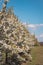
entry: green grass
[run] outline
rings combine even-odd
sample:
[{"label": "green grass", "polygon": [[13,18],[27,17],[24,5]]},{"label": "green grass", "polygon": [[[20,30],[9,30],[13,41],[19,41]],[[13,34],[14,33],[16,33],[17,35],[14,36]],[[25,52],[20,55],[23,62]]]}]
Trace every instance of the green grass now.
[{"label": "green grass", "polygon": [[26,64],[23,65],[43,65],[43,46],[37,46],[33,48],[31,52],[32,58],[33,56],[32,62],[29,62]]}]

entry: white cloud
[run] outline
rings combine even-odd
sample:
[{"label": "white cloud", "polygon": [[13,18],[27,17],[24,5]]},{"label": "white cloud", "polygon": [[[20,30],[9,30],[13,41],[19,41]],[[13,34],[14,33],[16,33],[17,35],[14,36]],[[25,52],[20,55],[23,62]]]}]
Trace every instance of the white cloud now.
[{"label": "white cloud", "polygon": [[31,28],[35,28],[35,25],[31,24],[26,25]]},{"label": "white cloud", "polygon": [[38,37],[43,37],[43,34],[42,34]]},{"label": "white cloud", "polygon": [[35,28],[39,27],[43,26],[43,24],[28,24],[25,22],[26,23],[22,23],[27,27],[37,29]]},{"label": "white cloud", "polygon": [[41,35],[36,35],[37,38],[43,38],[43,34],[39,34]]},{"label": "white cloud", "polygon": [[26,25],[26,22],[24,22],[23,25]]}]

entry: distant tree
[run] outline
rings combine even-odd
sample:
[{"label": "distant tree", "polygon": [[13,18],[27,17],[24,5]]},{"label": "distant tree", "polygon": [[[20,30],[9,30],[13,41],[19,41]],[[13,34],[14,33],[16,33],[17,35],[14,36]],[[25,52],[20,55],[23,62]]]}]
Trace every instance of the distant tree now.
[{"label": "distant tree", "polygon": [[39,44],[38,40],[35,35],[36,34],[32,35],[33,40],[34,42],[34,46],[38,46]]},{"label": "distant tree", "polygon": [[36,37],[35,42],[35,46],[39,46],[39,43]]}]

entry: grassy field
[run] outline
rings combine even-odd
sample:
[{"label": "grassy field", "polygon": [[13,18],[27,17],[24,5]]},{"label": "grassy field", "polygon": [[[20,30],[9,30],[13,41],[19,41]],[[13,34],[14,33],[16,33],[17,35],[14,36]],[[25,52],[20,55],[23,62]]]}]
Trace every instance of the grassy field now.
[{"label": "grassy field", "polygon": [[31,52],[33,58],[32,62],[29,63],[29,62],[26,64],[23,65],[43,65],[43,46],[38,46],[34,48],[33,48]]}]

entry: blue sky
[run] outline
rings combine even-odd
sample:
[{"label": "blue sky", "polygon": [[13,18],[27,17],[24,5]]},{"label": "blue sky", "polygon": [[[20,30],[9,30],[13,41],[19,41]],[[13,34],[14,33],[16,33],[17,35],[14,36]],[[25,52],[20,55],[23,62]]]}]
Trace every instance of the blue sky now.
[{"label": "blue sky", "polygon": [[[7,7],[11,7],[11,5],[14,9],[14,12],[21,22],[25,23],[27,25],[28,24],[29,29],[31,33],[35,33],[35,34],[39,41],[43,41],[43,0],[10,0],[10,1],[7,6]],[[1,9],[1,5],[0,7]]]}]

